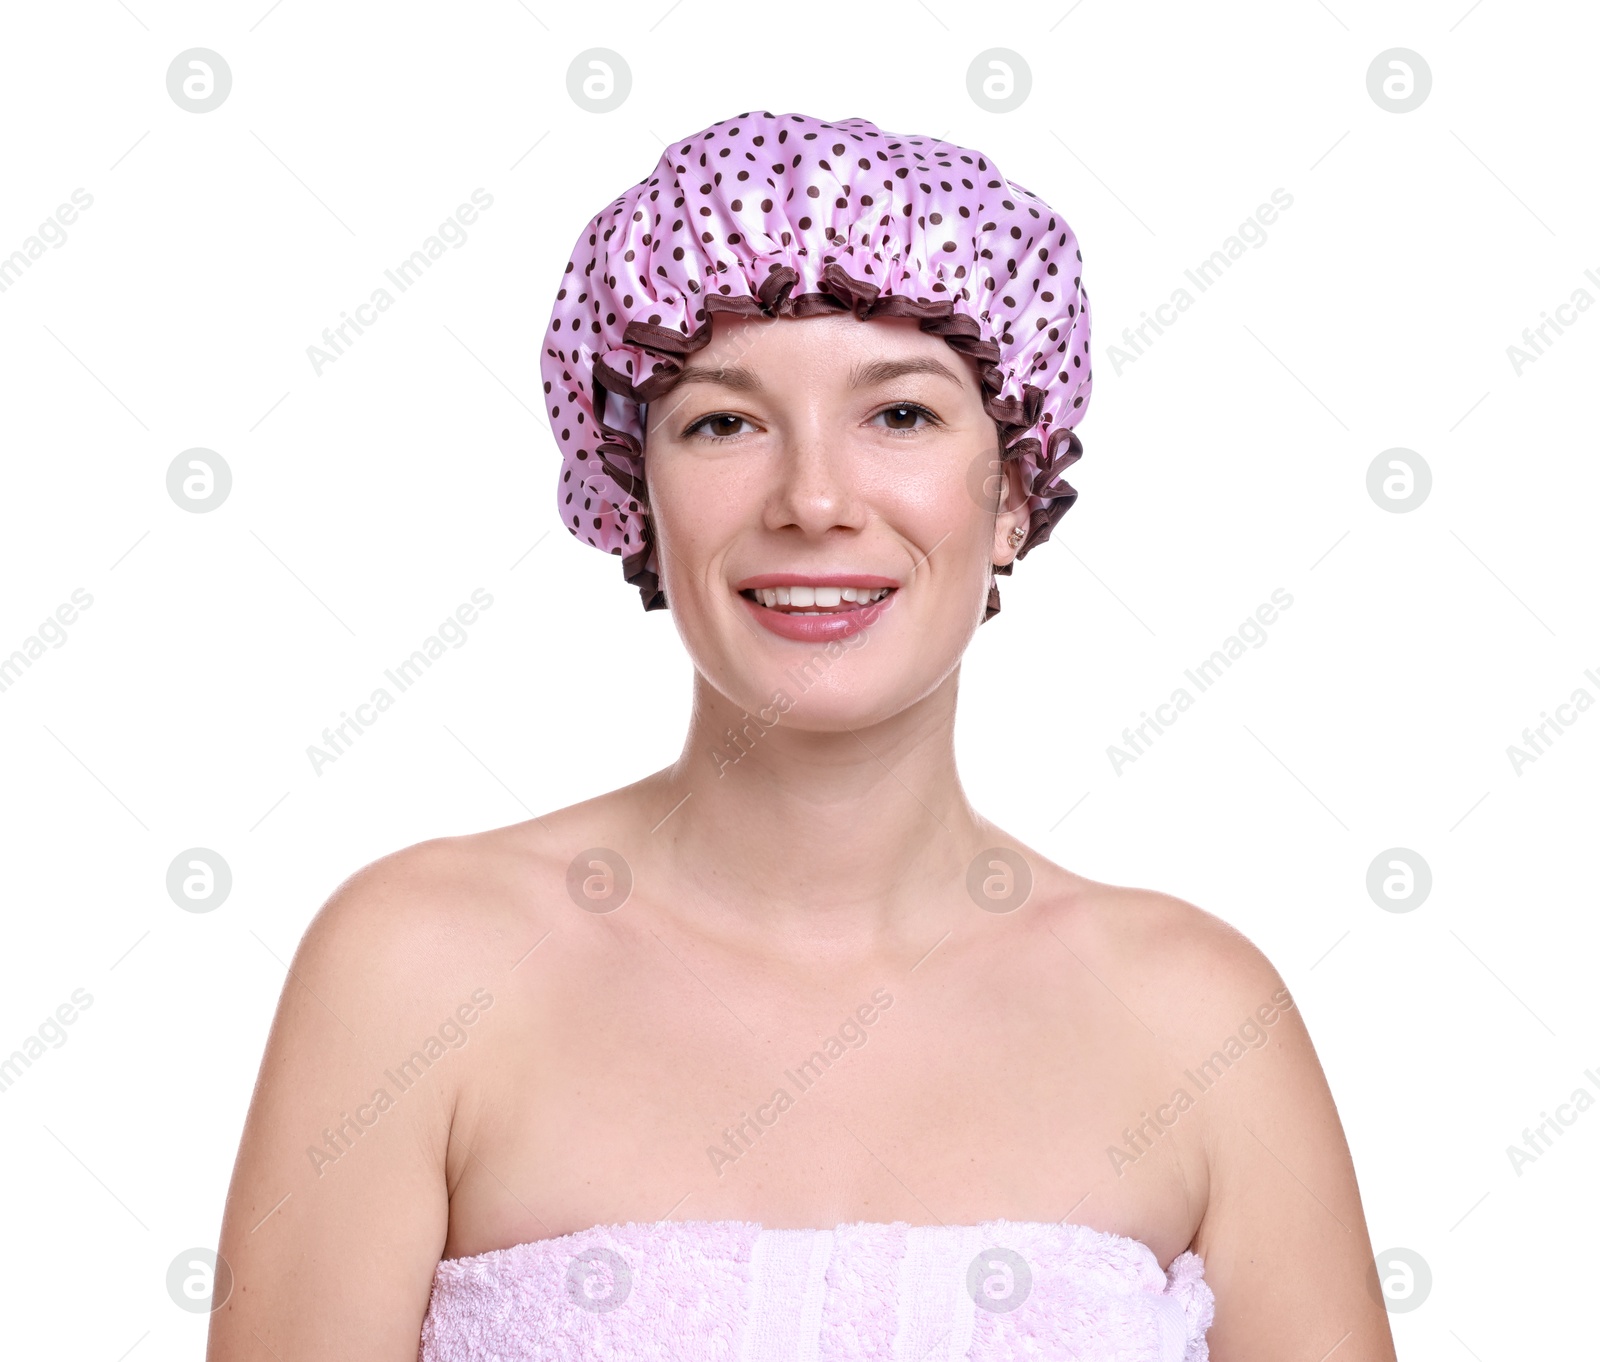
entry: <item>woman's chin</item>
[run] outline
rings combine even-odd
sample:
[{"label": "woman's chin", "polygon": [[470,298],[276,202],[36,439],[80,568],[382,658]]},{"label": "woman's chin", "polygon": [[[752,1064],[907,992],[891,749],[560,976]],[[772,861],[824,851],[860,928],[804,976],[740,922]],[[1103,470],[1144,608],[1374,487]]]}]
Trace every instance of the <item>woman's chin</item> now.
[{"label": "woman's chin", "polygon": [[766,659],[765,663],[741,668],[742,680],[724,691],[763,732],[778,728],[792,732],[852,734],[879,724],[908,708],[937,684],[933,676],[910,676],[886,671],[881,661],[845,648],[837,659],[806,654],[787,664]]}]

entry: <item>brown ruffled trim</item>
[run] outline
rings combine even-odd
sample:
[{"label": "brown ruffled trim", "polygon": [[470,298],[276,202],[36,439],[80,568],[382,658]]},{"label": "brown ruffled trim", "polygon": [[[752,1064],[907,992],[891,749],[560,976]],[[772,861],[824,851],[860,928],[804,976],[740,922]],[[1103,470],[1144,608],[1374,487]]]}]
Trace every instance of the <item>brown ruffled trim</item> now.
[{"label": "brown ruffled trim", "polygon": [[[854,278],[834,260],[822,272],[819,291],[792,294],[799,274],[787,265],[774,265],[755,296],[709,293],[704,297],[705,322],[691,334],[634,319],[624,329],[623,342],[656,356],[649,375],[630,376],[595,358],[592,377],[595,413],[605,440],[597,449],[601,466],[637,504],[639,548],[623,558],[625,581],[639,589],[645,610],[668,608],[657,574],[645,567],[653,544],[640,441],[605,423],[607,392],[642,405],[656,400],[673,387],[687,357],[709,343],[715,314],[749,317],[803,317],[848,310],[860,320],[882,317],[915,317],[925,332],[942,337],[954,350],[975,360],[985,409],[998,428],[1004,461],[1038,456],[1038,437],[1022,437],[1037,424],[1046,396],[1044,389],[1024,383],[1021,397],[1001,397],[1004,375],[998,367],[1001,353],[998,343],[983,337],[976,319],[955,311],[953,300],[914,299],[900,294],[882,294],[877,283]],[[1029,495],[1046,499],[1047,505],[1031,512],[1028,533],[1013,561],[993,568],[996,575],[1010,575],[1017,560],[1048,539],[1054,526],[1076,500],[1077,491],[1057,477],[1082,455],[1082,444],[1073,428],[1057,428],[1048,434],[1045,463],[1028,489]],[[1001,611],[998,587],[992,577],[983,622]]]},{"label": "brown ruffled trim", "polygon": [[657,574],[644,565],[651,551],[648,541],[644,547],[623,558],[624,577],[626,581],[640,591],[643,607],[646,611],[667,608],[666,598],[660,588]]}]

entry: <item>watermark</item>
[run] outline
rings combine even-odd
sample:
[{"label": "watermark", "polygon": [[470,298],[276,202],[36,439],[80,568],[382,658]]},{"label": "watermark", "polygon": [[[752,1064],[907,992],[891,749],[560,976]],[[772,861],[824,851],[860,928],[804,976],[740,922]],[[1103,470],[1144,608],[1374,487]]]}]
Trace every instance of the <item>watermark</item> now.
[{"label": "watermark", "polygon": [[[781,686],[754,715],[742,711],[738,730],[730,727],[725,730],[723,747],[709,750],[720,777],[752,751],[757,741],[779,723],[783,715],[793,708],[797,701]],[[868,643],[872,627],[884,608],[881,601],[866,606],[859,612],[865,617],[863,627],[846,640],[830,640],[803,662],[784,669],[784,675],[800,696],[810,689],[829,667],[849,650],[858,650]]]},{"label": "watermark", "polygon": [[[1521,337],[1523,345],[1509,344],[1505,350],[1516,376],[1520,378],[1527,365],[1536,363],[1564,332],[1566,327],[1574,325],[1581,315],[1595,305],[1594,297],[1580,285],[1573,290],[1567,303],[1558,304],[1554,309],[1555,316],[1541,310],[1542,323],[1523,330]],[[1585,277],[1600,289],[1600,275],[1593,269],[1584,269]]]},{"label": "watermark", "polygon": [[398,1104],[399,1098],[416,1085],[427,1072],[451,1050],[463,1047],[469,1038],[468,1028],[494,1003],[493,995],[480,986],[471,993],[471,1002],[462,1003],[406,1058],[382,1075],[395,1090],[391,1095],[388,1086],[378,1086],[364,1103],[358,1104],[354,1114],[342,1111],[340,1124],[324,1128],[322,1146],[308,1145],[305,1152],[320,1179],[328,1166],[337,1162],[354,1148],[357,1140]]},{"label": "watermark", "polygon": [[1522,1131],[1522,1145],[1507,1145],[1506,1152],[1515,1175],[1520,1178],[1525,1167],[1536,1162],[1554,1146],[1556,1138],[1562,1137],[1584,1112],[1596,1104],[1596,1093],[1600,1093],[1600,1075],[1591,1069],[1585,1069],[1584,1078],[1594,1085],[1594,1093],[1580,1083],[1565,1102],[1557,1104],[1554,1115],[1541,1110],[1541,1122]]},{"label": "watermark", "polygon": [[1431,1271],[1425,1259],[1418,1253],[1408,1248],[1396,1247],[1375,1254],[1374,1263],[1377,1275],[1375,1281],[1379,1301],[1389,1313],[1405,1313],[1419,1308],[1430,1294],[1432,1282]]},{"label": "watermark", "polygon": [[1431,491],[1432,481],[1431,468],[1423,457],[1415,451],[1401,447],[1393,447],[1379,453],[1367,467],[1366,484],[1369,496],[1380,509],[1397,514],[1410,512],[1423,504]]},{"label": "watermark", "polygon": [[[1287,211],[1294,203],[1293,196],[1280,186],[1270,193],[1270,203],[1263,203],[1215,250],[1194,268],[1183,271],[1199,294],[1204,294],[1231,270],[1234,262],[1249,253],[1246,247],[1259,250],[1268,240],[1268,227],[1276,222],[1280,211]],[[1195,305],[1198,298],[1182,285],[1172,290],[1168,300],[1155,306],[1153,317],[1149,311],[1141,313],[1142,321],[1136,326],[1124,328],[1120,345],[1113,340],[1106,352],[1116,376],[1145,355],[1159,337]]]},{"label": "watermark", "polygon": [[1006,468],[1003,451],[997,443],[994,449],[978,453],[969,464],[965,481],[968,494],[973,503],[986,512],[998,511],[1008,490]]},{"label": "watermark", "polygon": [[385,678],[394,688],[393,692],[381,685],[374,688],[367,700],[354,705],[354,713],[342,710],[339,722],[323,730],[321,744],[310,743],[305,751],[314,772],[320,777],[324,768],[346,754],[384,712],[393,707],[398,696],[412,687],[449,650],[460,650],[470,639],[466,627],[479,621],[478,611],[491,608],[495,599],[485,588],[477,588],[470,593],[470,602],[463,602],[406,658],[394,667],[384,671]]},{"label": "watermark", "polygon": [[[384,269],[384,275],[400,294],[407,292],[447,251],[445,246],[459,250],[470,239],[466,228],[476,222],[479,210],[486,210],[494,204],[493,196],[480,186],[471,192],[471,204],[463,203],[419,247],[392,269]],[[372,291],[368,301],[355,305],[354,314],[341,312],[341,322],[322,331],[321,343],[307,346],[306,353],[316,376],[321,377],[324,369],[342,357],[360,335],[396,304],[397,296],[381,285]]]},{"label": "watermark", "polygon": [[593,1246],[569,1259],[565,1281],[567,1299],[580,1308],[595,1313],[607,1313],[621,1306],[631,1293],[632,1272],[626,1261],[616,1251],[604,1246]]},{"label": "watermark", "polygon": [[1031,867],[1025,857],[1010,847],[992,847],[980,852],[969,865],[966,876],[966,886],[969,896],[978,907],[990,913],[1009,913],[1023,906],[1028,899],[1033,883]]},{"label": "watermark", "polygon": [[46,218],[34,233],[25,238],[20,246],[0,260],[0,294],[4,293],[18,282],[25,271],[32,269],[34,263],[46,254],[48,248],[59,249],[70,239],[66,228],[76,223],[79,212],[86,210],[94,204],[93,196],[80,186],[71,192],[69,203],[60,204],[51,216]]},{"label": "watermark", "polygon": [[175,457],[167,469],[166,484],[170,499],[181,509],[198,514],[214,510],[226,501],[232,486],[231,468],[223,457],[215,451],[202,447],[195,447],[182,452]]},{"label": "watermark", "polygon": [[1155,1114],[1141,1110],[1139,1122],[1123,1129],[1123,1146],[1107,1146],[1106,1153],[1118,1177],[1153,1148],[1166,1133],[1251,1050],[1260,1050],[1269,1041],[1268,1029],[1295,1006],[1289,991],[1285,986],[1277,990],[1269,1001],[1259,1006],[1201,1063],[1182,1072],[1187,1084],[1179,1084],[1165,1102],[1157,1106]]},{"label": "watermark", "polygon": [[215,110],[228,98],[232,84],[231,68],[223,57],[211,49],[196,47],[181,52],[170,62],[166,75],[166,88],[174,103],[188,113],[207,113]]},{"label": "watermark", "polygon": [[[716,766],[719,778],[752,751],[757,741],[778,724],[781,717],[793,707],[794,701],[785,690],[778,688],[765,706],[760,707],[754,715],[742,711],[738,729],[730,727],[725,730],[723,747],[710,749],[711,759]],[[864,638],[864,633],[853,636]]]},{"label": "watermark", "polygon": [[[1581,685],[1573,690],[1567,701],[1554,705],[1555,715],[1541,709],[1541,723],[1523,729],[1521,744],[1508,744],[1506,754],[1515,774],[1520,778],[1525,767],[1537,762],[1581,715],[1594,705],[1595,701],[1591,692]],[[1585,678],[1600,689],[1600,677],[1593,669],[1584,669]]]},{"label": "watermark", "polygon": [[67,627],[77,623],[80,611],[88,610],[94,603],[94,598],[83,587],[72,590],[68,600],[62,603],[8,656],[0,657],[0,693],[9,690],[34,663],[45,656],[47,649],[58,650],[68,641]]},{"label": "watermark", "polygon": [[742,1111],[740,1121],[723,1129],[723,1146],[707,1145],[707,1154],[713,1168],[720,1178],[725,1167],[737,1161],[765,1131],[776,1125],[781,1116],[795,1105],[798,1097],[810,1089],[849,1049],[859,1049],[868,1042],[868,1030],[894,1002],[892,995],[881,986],[872,993],[870,1003],[863,1003],[801,1063],[782,1072],[787,1085],[779,1084],[765,1102],[757,1105],[755,1116]]},{"label": "watermark", "polygon": [[1013,112],[1025,102],[1031,91],[1032,79],[1030,66],[1022,54],[1008,48],[991,48],[978,53],[969,65],[966,75],[966,85],[970,97],[979,108],[992,113]]},{"label": "watermark", "polygon": [[232,879],[230,866],[220,854],[208,848],[194,847],[179,853],[169,865],[166,875],[166,885],[169,896],[178,907],[189,913],[206,913],[220,907],[231,891]]},{"label": "watermark", "polygon": [[1031,1293],[1032,1275],[1030,1266],[1021,1255],[1010,1249],[996,1246],[981,1251],[970,1264],[967,1275],[967,1292],[979,1308],[991,1313],[1007,1313],[1020,1307]]},{"label": "watermark", "polygon": [[1174,689],[1167,700],[1154,707],[1155,712],[1141,711],[1141,723],[1123,729],[1121,743],[1109,743],[1106,752],[1115,773],[1120,776],[1125,768],[1149,752],[1157,739],[1175,724],[1177,718],[1195,704],[1197,695],[1206,691],[1249,650],[1259,650],[1269,639],[1266,627],[1277,622],[1279,612],[1291,607],[1295,598],[1280,586],[1270,593],[1269,601],[1261,604],[1209,656],[1192,668],[1185,669],[1184,676],[1195,688],[1195,694],[1182,684]]},{"label": "watermark", "polygon": [[81,1013],[93,1006],[93,996],[80,986],[73,991],[68,1000],[60,1005],[8,1056],[0,1060],[0,1092],[7,1091],[19,1081],[21,1074],[29,1069],[51,1049],[60,1049],[70,1037],[65,1028],[75,1023]]},{"label": "watermark", "polygon": [[632,80],[630,66],[619,53],[607,48],[591,48],[578,53],[569,63],[566,74],[566,86],[570,97],[578,107],[592,113],[614,112],[625,101],[631,90]]},{"label": "watermark", "polygon": [[625,858],[611,848],[594,847],[579,853],[569,865],[566,877],[568,895],[579,908],[594,914],[606,914],[621,908],[629,898],[633,884],[631,868]]},{"label": "watermark", "polygon": [[1431,90],[1431,68],[1421,55],[1410,49],[1397,47],[1383,51],[1373,58],[1366,73],[1366,86],[1372,101],[1387,113],[1406,113],[1413,111],[1425,101]]},{"label": "watermark", "polygon": [[1420,853],[1406,847],[1392,847],[1378,854],[1369,864],[1366,874],[1366,886],[1369,896],[1377,906],[1385,911],[1396,914],[1408,913],[1420,907],[1430,894],[1432,885],[1431,866]]},{"label": "watermark", "polygon": [[212,1313],[226,1303],[231,1294],[233,1283],[233,1274],[228,1261],[214,1250],[206,1247],[194,1247],[178,1253],[167,1269],[166,1282],[168,1294],[178,1307],[188,1312],[205,1314]]}]

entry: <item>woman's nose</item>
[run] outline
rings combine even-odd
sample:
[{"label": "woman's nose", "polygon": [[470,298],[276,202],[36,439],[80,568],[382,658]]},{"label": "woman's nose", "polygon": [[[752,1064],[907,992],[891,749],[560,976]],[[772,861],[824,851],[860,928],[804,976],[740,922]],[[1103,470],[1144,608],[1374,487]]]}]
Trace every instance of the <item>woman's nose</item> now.
[{"label": "woman's nose", "polygon": [[774,466],[774,485],[768,503],[768,528],[779,529],[792,525],[810,534],[820,534],[837,526],[856,527],[862,522],[863,500],[855,479],[855,457],[845,441],[814,426],[784,434],[782,451]]}]

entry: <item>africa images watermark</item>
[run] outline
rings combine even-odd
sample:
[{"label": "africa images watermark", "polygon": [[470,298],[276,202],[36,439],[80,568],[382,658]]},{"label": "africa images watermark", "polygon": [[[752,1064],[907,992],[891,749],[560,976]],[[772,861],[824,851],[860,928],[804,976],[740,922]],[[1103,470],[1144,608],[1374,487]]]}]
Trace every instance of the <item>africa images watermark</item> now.
[{"label": "africa images watermark", "polygon": [[392,1069],[385,1069],[383,1077],[396,1089],[392,1096],[387,1086],[378,1086],[365,1102],[357,1105],[353,1116],[348,1112],[341,1112],[341,1123],[322,1130],[323,1146],[307,1146],[306,1153],[320,1179],[327,1165],[335,1163],[355,1146],[356,1140],[397,1104],[399,1096],[409,1091],[432,1066],[447,1055],[449,1050],[462,1048],[469,1038],[467,1029],[493,1004],[493,996],[484,987],[473,989],[470,1003],[462,1003],[409,1055]]},{"label": "africa images watermark", "polygon": [[[1544,320],[1536,326],[1524,329],[1521,337],[1523,345],[1511,344],[1506,347],[1507,356],[1517,377],[1521,377],[1526,367],[1537,362],[1563,333],[1566,327],[1574,325],[1581,315],[1594,306],[1595,298],[1581,285],[1574,289],[1568,302],[1556,305],[1553,316],[1544,310],[1540,313]],[[1591,282],[1600,288],[1600,275],[1593,269],[1585,268],[1584,275]]]},{"label": "africa images watermark", "polygon": [[[1573,691],[1566,702],[1556,704],[1554,715],[1541,709],[1541,724],[1523,728],[1522,745],[1508,744],[1506,753],[1515,774],[1520,778],[1524,768],[1548,753],[1556,738],[1562,736],[1581,714],[1595,705],[1595,698],[1580,684]],[[1592,667],[1583,671],[1586,679],[1600,689],[1600,676]]]},{"label": "africa images watermark", "polygon": [[[1294,597],[1280,586],[1270,593],[1269,603],[1264,602],[1229,635],[1213,653],[1184,674],[1201,694],[1209,688],[1246,653],[1246,642],[1253,649],[1260,649],[1268,640],[1266,626],[1276,623],[1279,617],[1273,606],[1286,611],[1294,602]],[[1114,772],[1120,776],[1124,768],[1148,753],[1156,738],[1164,734],[1180,715],[1194,705],[1197,697],[1181,684],[1171,694],[1168,701],[1156,705],[1154,715],[1141,710],[1141,724],[1122,730],[1122,746],[1112,742],[1106,750]]]},{"label": "africa images watermark", "polygon": [[[795,699],[784,688],[778,688],[767,703],[754,714],[742,713],[740,729],[725,729],[724,747],[711,749],[710,755],[721,777],[753,749],[756,741],[777,724],[795,704]],[[866,616],[864,627],[844,641],[830,640],[797,667],[786,668],[784,674],[794,685],[797,692],[803,695],[846,650],[858,650],[868,642],[871,624],[875,622],[882,607],[876,604],[865,607],[861,613]]]},{"label": "africa images watermark", "polygon": [[1166,1102],[1158,1105],[1154,1114],[1141,1111],[1141,1122],[1122,1131],[1124,1147],[1108,1146],[1106,1152],[1114,1170],[1120,1178],[1126,1167],[1135,1163],[1189,1110],[1250,1050],[1263,1048],[1269,1040],[1267,1029],[1295,1006],[1288,988],[1277,989],[1269,1001],[1256,1008],[1195,1070],[1184,1069],[1184,1077],[1193,1087],[1193,1093],[1186,1084],[1179,1084]]},{"label": "africa images watermark", "polygon": [[94,997],[81,987],[74,990],[68,1001],[61,1004],[7,1057],[0,1061],[0,1092],[9,1090],[32,1065],[47,1053],[46,1045],[57,1050],[67,1043],[70,1034],[64,1029],[78,1020],[80,1013],[93,1005]]},{"label": "africa images watermark", "polygon": [[[466,228],[476,222],[479,211],[491,208],[495,200],[488,191],[480,187],[471,192],[472,204],[463,203],[415,250],[392,269],[384,269],[385,276],[402,295],[432,269],[433,262],[447,254],[446,246],[459,250],[470,239]],[[366,328],[375,324],[379,316],[393,307],[398,299],[385,287],[379,286],[372,291],[368,302],[355,305],[354,314],[341,312],[341,323],[322,331],[322,345],[308,345],[306,353],[316,376],[321,377],[324,369],[342,357]]]},{"label": "africa images watermark", "polygon": [[[1522,1176],[1524,1166],[1535,1162],[1555,1144],[1551,1131],[1557,1136],[1564,1135],[1583,1113],[1596,1104],[1596,1097],[1580,1083],[1570,1095],[1567,1101],[1557,1104],[1554,1117],[1547,1111],[1541,1111],[1542,1123],[1522,1130],[1523,1146],[1508,1145],[1506,1151],[1513,1170],[1518,1177]],[[1585,1069],[1584,1076],[1600,1093],[1600,1075],[1593,1069]]]},{"label": "africa images watermark", "polygon": [[8,656],[0,656],[0,693],[9,690],[34,663],[45,655],[47,643],[52,650],[62,648],[69,638],[66,628],[79,620],[79,612],[88,610],[94,603],[94,597],[81,587],[73,590],[69,600],[63,602]]},{"label": "africa images watermark", "polygon": [[93,196],[80,186],[71,192],[71,202],[60,204],[52,216],[45,219],[36,231],[25,239],[20,247],[0,259],[0,293],[5,293],[23,277],[24,271],[31,270],[34,262],[47,254],[47,248],[59,249],[69,241],[69,234],[65,229],[75,223],[80,211],[87,211],[94,203]]},{"label": "africa images watermark", "polygon": [[[1285,212],[1295,201],[1288,191],[1280,187],[1271,191],[1271,202],[1259,205],[1253,216],[1244,220],[1235,232],[1193,269],[1185,269],[1184,274],[1202,295],[1231,270],[1233,262],[1248,254],[1246,246],[1259,250],[1268,240],[1268,227],[1276,221],[1280,210]],[[1120,345],[1113,340],[1106,352],[1115,376],[1144,356],[1158,337],[1196,304],[1196,298],[1185,286],[1177,286],[1168,301],[1155,306],[1153,317],[1149,312],[1141,312],[1142,321],[1136,326],[1123,329]]]},{"label": "africa images watermark", "polygon": [[470,639],[466,627],[479,621],[478,610],[488,610],[494,603],[494,597],[483,587],[472,590],[469,603],[464,602],[434,630],[412,654],[383,675],[396,688],[393,694],[384,686],[375,687],[367,701],[355,705],[354,714],[342,710],[340,723],[323,730],[322,745],[309,744],[306,753],[314,772],[320,777],[324,767],[338,760],[375,723],[377,718],[396,703],[396,695],[409,689],[437,660],[445,655],[447,641],[451,649],[461,649]]},{"label": "africa images watermark", "polygon": [[766,1101],[757,1105],[755,1116],[741,1111],[741,1121],[723,1130],[724,1146],[707,1145],[707,1153],[713,1168],[720,1177],[726,1165],[736,1162],[766,1130],[777,1123],[782,1114],[794,1106],[798,1096],[809,1090],[832,1065],[846,1055],[846,1048],[859,1049],[868,1042],[868,1030],[894,1002],[892,995],[881,986],[871,994],[872,1003],[863,1003],[801,1063],[783,1071],[783,1078],[796,1090],[793,1096],[786,1086],[780,1084]]}]

